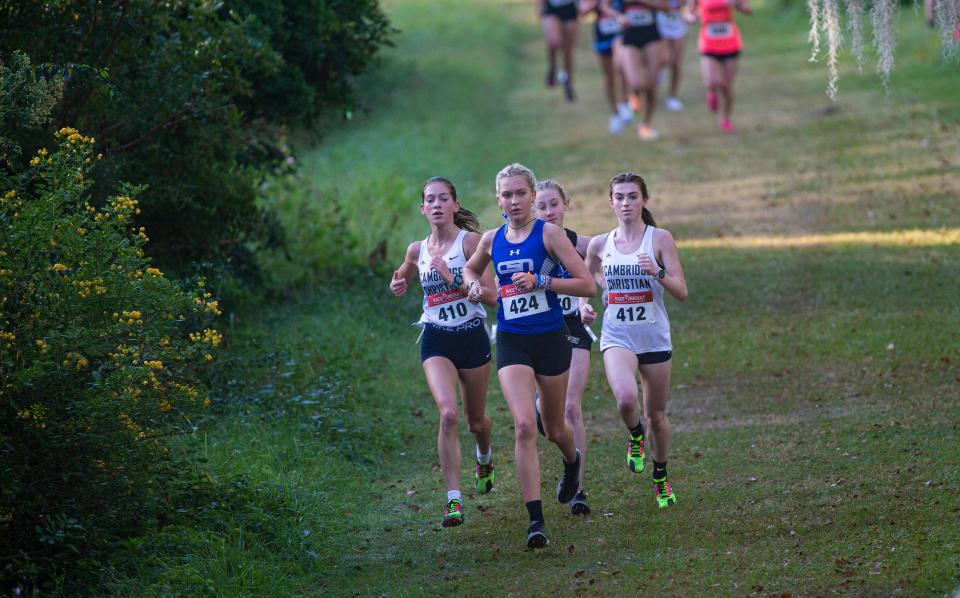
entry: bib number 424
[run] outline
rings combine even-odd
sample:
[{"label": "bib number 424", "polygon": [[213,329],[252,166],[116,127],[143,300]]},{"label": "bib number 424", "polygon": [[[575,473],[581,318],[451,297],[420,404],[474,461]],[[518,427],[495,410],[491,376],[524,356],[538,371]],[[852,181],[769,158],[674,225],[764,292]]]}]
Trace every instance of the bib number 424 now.
[{"label": "bib number 424", "polygon": [[536,295],[532,295],[528,297],[515,297],[510,303],[508,311],[516,316],[521,316],[529,312],[537,312],[541,309]]}]

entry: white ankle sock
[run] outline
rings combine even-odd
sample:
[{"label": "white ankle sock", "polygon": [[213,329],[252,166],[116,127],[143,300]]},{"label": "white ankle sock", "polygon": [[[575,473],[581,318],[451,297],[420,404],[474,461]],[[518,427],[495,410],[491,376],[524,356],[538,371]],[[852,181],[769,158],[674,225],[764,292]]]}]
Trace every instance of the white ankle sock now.
[{"label": "white ankle sock", "polygon": [[449,490],[447,493],[448,501],[455,500],[462,500],[462,496],[460,490]]},{"label": "white ankle sock", "polygon": [[492,447],[488,450],[486,454],[482,454],[478,446],[476,452],[478,462],[483,465],[489,464],[492,459]]}]

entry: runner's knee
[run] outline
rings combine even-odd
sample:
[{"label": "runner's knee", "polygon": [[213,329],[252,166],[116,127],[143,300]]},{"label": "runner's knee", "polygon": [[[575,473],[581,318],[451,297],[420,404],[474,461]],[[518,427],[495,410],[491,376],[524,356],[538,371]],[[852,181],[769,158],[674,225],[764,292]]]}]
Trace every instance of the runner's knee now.
[{"label": "runner's knee", "polygon": [[457,428],[459,416],[457,409],[453,408],[445,408],[440,410],[440,425],[442,430],[447,431],[454,430]]}]

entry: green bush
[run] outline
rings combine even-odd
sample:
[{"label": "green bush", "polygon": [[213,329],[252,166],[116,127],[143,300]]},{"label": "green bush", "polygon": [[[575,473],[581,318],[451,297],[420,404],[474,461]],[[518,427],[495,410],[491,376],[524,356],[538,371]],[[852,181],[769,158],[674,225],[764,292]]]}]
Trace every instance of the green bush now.
[{"label": "green bush", "polygon": [[68,127],[56,132],[53,150],[40,149],[22,172],[0,171],[0,549],[3,585],[38,586],[69,573],[74,577],[96,569],[99,560],[115,543],[163,517],[183,478],[184,467],[165,440],[192,430],[191,421],[209,402],[196,378],[213,358],[223,336],[209,324],[221,310],[201,278],[183,286],[168,278],[145,257],[146,231],[133,223],[140,212],[137,188],[127,186],[95,208],[91,204],[91,169],[97,162],[93,140]]},{"label": "green bush", "polygon": [[[51,74],[64,78],[63,99],[53,111],[53,129],[70,124],[97,138],[105,158],[98,171],[96,197],[104,197],[118,188],[120,181],[135,181],[146,186],[140,196],[143,221],[155,239],[147,251],[165,267],[189,273],[197,262],[227,264],[235,273],[255,275],[255,249],[279,243],[282,235],[273,218],[255,206],[260,182],[286,159],[285,129],[315,117],[322,109],[349,103],[350,76],[367,67],[389,32],[376,1],[248,2],[223,3],[200,0],[101,3],[76,0],[14,2],[0,0],[0,56],[20,50]],[[52,130],[33,126],[2,132],[31,153],[42,145]]]}]

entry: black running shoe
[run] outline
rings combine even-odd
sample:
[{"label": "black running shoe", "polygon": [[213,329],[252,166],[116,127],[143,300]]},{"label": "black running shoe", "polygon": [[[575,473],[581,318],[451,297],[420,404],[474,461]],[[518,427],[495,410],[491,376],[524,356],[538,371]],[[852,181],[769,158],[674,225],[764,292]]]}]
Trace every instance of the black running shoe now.
[{"label": "black running shoe", "polygon": [[576,515],[586,515],[591,513],[591,509],[586,501],[586,495],[581,488],[570,503],[571,514]]},{"label": "black running shoe", "polygon": [[575,102],[576,98],[572,83],[568,78],[563,84],[566,101],[571,102]]},{"label": "black running shoe", "polygon": [[543,426],[540,411],[540,400],[539,396],[538,391],[535,390],[535,402],[536,420],[538,432],[543,436],[546,437],[545,430]]},{"label": "black running shoe", "polygon": [[576,461],[572,464],[568,464],[564,461],[563,463],[564,469],[563,475],[557,487],[557,500],[561,503],[569,503],[575,496],[579,488],[579,479],[581,458],[579,449],[576,450]]},{"label": "black running shoe", "polygon": [[556,84],[556,72],[554,67],[550,67],[547,72],[546,79],[546,83],[547,87],[554,87]]},{"label": "black running shoe", "polygon": [[533,549],[545,547],[549,544],[549,540],[545,532],[545,523],[539,520],[532,521],[528,530],[527,543],[527,547]]}]

